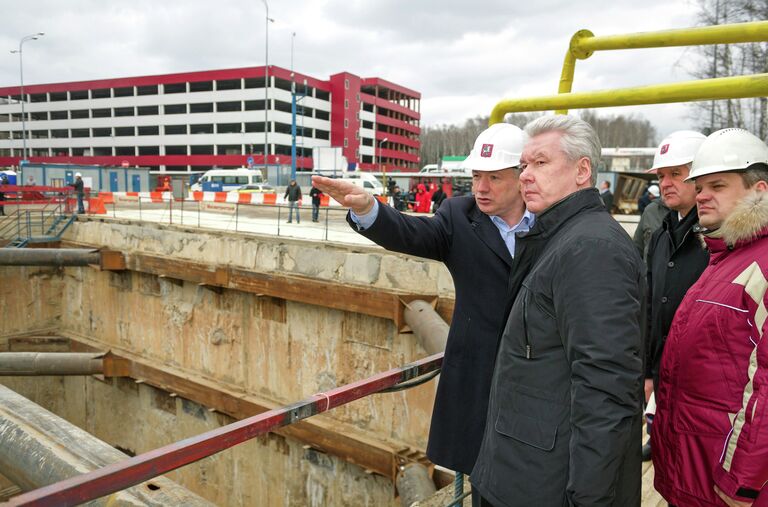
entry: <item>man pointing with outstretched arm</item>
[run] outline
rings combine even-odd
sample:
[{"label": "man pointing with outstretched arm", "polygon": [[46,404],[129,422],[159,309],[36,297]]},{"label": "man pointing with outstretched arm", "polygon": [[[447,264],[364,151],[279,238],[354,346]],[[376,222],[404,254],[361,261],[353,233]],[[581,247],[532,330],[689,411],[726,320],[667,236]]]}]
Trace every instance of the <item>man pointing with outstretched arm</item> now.
[{"label": "man pointing with outstretched arm", "polygon": [[313,175],[312,184],[351,210],[347,220],[356,231],[387,249],[440,261],[446,265],[454,280],[456,299],[432,419],[427,454],[434,463],[467,474],[471,472],[477,456],[485,423],[490,385],[498,342],[506,316],[507,304],[515,298],[509,291],[510,271],[526,269],[522,264],[530,256],[515,256],[516,233],[528,231],[535,217],[526,210],[519,191],[518,170],[523,143],[523,132],[511,124],[497,124],[480,133],[465,164],[472,169],[474,195],[450,198],[444,201],[433,217],[406,215],[380,203],[362,189],[352,184]]}]

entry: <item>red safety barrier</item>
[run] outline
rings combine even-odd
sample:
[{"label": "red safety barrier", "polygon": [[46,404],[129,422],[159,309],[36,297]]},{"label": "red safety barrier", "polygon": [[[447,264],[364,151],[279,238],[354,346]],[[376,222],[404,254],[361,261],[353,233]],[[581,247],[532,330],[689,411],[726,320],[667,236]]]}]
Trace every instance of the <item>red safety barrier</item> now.
[{"label": "red safety barrier", "polygon": [[193,191],[192,194],[194,200],[197,201],[202,201],[204,196],[204,193],[201,191]]},{"label": "red safety barrier", "polygon": [[277,198],[277,194],[264,194],[264,197],[263,204],[269,204],[273,205],[276,204]]},{"label": "red safety barrier", "polygon": [[214,202],[220,203],[227,202],[227,192],[215,192],[214,197]]},{"label": "red safety barrier", "polygon": [[388,204],[388,198],[385,196],[379,195],[375,195],[376,199],[380,201],[380,202],[384,204]]},{"label": "red safety barrier", "polygon": [[325,207],[329,206],[330,196],[326,194],[321,194],[320,199],[320,206],[325,206]]},{"label": "red safety barrier", "polygon": [[99,196],[103,201],[104,204],[115,204],[114,195],[112,192],[101,192],[100,191]]},{"label": "red safety barrier", "polygon": [[252,194],[248,193],[238,193],[238,203],[241,204],[250,204],[252,201]]},{"label": "red safety barrier", "polygon": [[126,192],[125,194],[126,196],[135,197],[139,197],[139,192]]},{"label": "red safety barrier", "polygon": [[150,195],[150,199],[152,203],[162,203],[163,201],[163,193],[161,192],[150,192],[149,195]]},{"label": "red safety barrier", "polygon": [[12,498],[7,502],[8,506],[70,506],[80,504],[132,486],[199,460],[276,429],[411,380],[439,369],[442,363],[443,353],[439,353],[409,364],[323,393],[316,394],[299,402],[254,416],[104,467]]},{"label": "red safety barrier", "polygon": [[91,198],[87,201],[89,202],[88,214],[106,214],[107,212],[104,203],[103,199],[99,197]]}]

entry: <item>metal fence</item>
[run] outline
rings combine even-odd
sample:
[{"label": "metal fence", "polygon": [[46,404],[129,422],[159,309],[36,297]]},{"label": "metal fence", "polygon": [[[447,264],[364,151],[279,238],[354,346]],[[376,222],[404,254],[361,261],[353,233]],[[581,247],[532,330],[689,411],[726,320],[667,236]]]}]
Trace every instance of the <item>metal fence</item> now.
[{"label": "metal fence", "polygon": [[[129,199],[118,199],[105,205],[106,216],[117,219],[124,219],[234,232],[262,234],[358,244],[374,244],[355,232],[346,221],[347,209],[339,207],[320,207],[316,212],[316,220],[311,205],[301,205],[292,211],[288,205],[280,204],[269,205],[185,200],[167,200],[158,202],[143,196],[136,196]],[[300,217],[297,221],[296,212]]]}]

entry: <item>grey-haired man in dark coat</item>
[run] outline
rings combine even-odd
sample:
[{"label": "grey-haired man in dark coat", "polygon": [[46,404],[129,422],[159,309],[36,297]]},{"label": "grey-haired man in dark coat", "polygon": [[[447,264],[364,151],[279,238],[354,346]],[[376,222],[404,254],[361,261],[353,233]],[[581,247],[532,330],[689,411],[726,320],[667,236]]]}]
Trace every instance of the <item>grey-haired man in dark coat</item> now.
[{"label": "grey-haired man in dark coat", "polygon": [[536,223],[527,235],[518,238],[515,258],[535,258],[529,272],[512,272],[512,291],[520,286],[502,335],[493,376],[485,432],[471,481],[483,498],[472,497],[475,504],[497,507],[560,506],[639,506],[641,485],[641,444],[643,367],[642,324],[645,272],[639,254],[628,235],[606,210],[594,185],[596,164],[602,149],[593,128],[578,118],[566,116],[546,116],[533,121],[524,129],[529,137],[521,157],[520,185],[528,210],[537,214]]}]

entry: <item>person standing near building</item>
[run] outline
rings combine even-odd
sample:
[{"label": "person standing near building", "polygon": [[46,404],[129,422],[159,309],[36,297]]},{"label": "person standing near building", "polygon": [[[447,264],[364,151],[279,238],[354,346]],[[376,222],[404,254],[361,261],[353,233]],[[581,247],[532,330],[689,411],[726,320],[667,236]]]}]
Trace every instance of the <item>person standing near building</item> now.
[{"label": "person standing near building", "polygon": [[84,203],[84,197],[85,193],[84,188],[84,184],[81,173],[75,173],[75,181],[70,185],[73,187],[76,194],[78,210],[77,214],[85,214]]},{"label": "person standing near building", "polygon": [[[662,194],[661,198],[653,201],[646,209],[644,215],[651,210],[651,206],[663,199],[671,211],[665,215],[660,226],[651,236],[646,257],[649,311],[646,326],[646,369],[645,392],[647,402],[658,382],[658,373],[664,346],[674,315],[686,292],[696,281],[707,266],[709,255],[702,245],[694,230],[698,223],[695,186],[692,181],[686,181],[695,155],[706,137],[702,134],[692,131],[677,131],[668,136],[658,145],[652,168],[647,172],[656,174]],[[649,442],[643,446],[643,460],[651,459],[651,447]]]},{"label": "person standing near building", "polygon": [[688,179],[696,182],[698,218],[710,256],[708,267],[685,295],[674,317],[663,353],[656,396],[657,407],[652,435],[655,489],[671,504],[682,506],[746,506],[768,505],[768,383],[768,268],[768,148],[763,141],[745,130],[732,128],[717,131],[708,136],[696,154]]},{"label": "person standing near building", "polygon": [[300,213],[299,209],[302,196],[301,188],[300,187],[295,180],[291,180],[289,185],[286,189],[284,199],[287,199],[289,204],[289,217],[287,223],[292,223],[294,209],[296,213],[296,222],[300,224]]},{"label": "person standing near building", "polygon": [[312,222],[319,222],[319,209],[321,204],[322,192],[313,185],[310,191],[310,195],[312,202]]},{"label": "person standing near building", "polygon": [[614,198],[613,194],[610,189],[611,185],[610,181],[605,180],[601,183],[600,190],[600,197],[605,207],[609,213],[612,213],[613,207]]},{"label": "person standing near building", "polygon": [[498,343],[508,306],[514,295],[509,292],[508,280],[512,271],[527,269],[516,254],[516,234],[527,231],[534,224],[534,216],[526,211],[520,194],[517,169],[523,144],[523,133],[518,127],[503,123],[491,126],[479,135],[466,162],[466,167],[471,168],[474,194],[448,199],[433,216],[411,216],[382,205],[359,187],[336,180],[314,176],[313,183],[351,210],[347,220],[356,231],[387,249],[437,260],[444,263],[453,277],[456,299],[432,416],[427,455],[436,464],[466,474],[470,473],[474,465],[485,425],[490,382]]},{"label": "person standing near building", "polygon": [[564,115],[539,117],[524,127],[528,138],[521,157],[520,184],[528,211],[537,214],[535,227],[518,239],[518,253],[527,257],[529,247],[539,245],[532,269],[520,279],[513,271],[511,283],[521,287],[511,309],[499,347],[492,382],[484,436],[471,481],[482,497],[472,498],[475,506],[598,506],[639,507],[641,494],[641,454],[643,357],[642,328],[645,270],[630,237],[606,210],[594,185],[602,148],[594,129],[580,118]]},{"label": "person standing near building", "polygon": [[26,186],[35,186],[36,184],[36,182],[33,175],[30,174],[28,177],[27,181],[25,183]]}]

